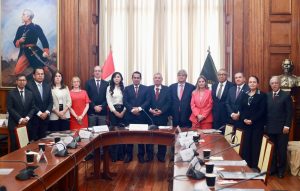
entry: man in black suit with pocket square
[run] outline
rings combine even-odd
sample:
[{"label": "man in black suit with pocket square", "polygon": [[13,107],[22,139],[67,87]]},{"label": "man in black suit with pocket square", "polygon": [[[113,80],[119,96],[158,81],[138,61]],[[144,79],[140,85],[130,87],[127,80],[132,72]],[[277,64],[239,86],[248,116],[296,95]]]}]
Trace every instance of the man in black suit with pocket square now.
[{"label": "man in black suit with pocket square", "polygon": [[235,82],[235,86],[233,86],[229,89],[227,97],[226,104],[227,112],[229,116],[229,123],[233,125],[235,129],[243,127],[243,123],[240,119],[240,110],[239,112],[242,95],[249,91],[249,88],[247,84],[245,84],[246,80],[243,73],[241,72],[237,72],[234,76]]},{"label": "man in black suit with pocket square", "polygon": [[26,76],[23,74],[19,74],[16,78],[16,88],[12,89],[9,93],[7,97],[7,108],[9,115],[8,125],[9,133],[11,140],[11,151],[17,150],[18,148],[16,140],[15,129],[17,125],[24,125],[29,129],[31,128],[31,124],[32,118],[35,113],[35,107],[33,94],[29,90],[25,90],[25,87],[27,83]]},{"label": "man in black suit with pocket square", "polygon": [[[168,122],[168,113],[170,105],[170,101],[169,90],[167,86],[162,85],[163,78],[161,74],[162,73],[155,73],[153,77],[154,84],[155,85],[149,86],[149,91],[148,95],[150,96],[149,101],[150,99],[149,108],[149,114],[154,124],[154,125],[161,126],[166,126]],[[158,145],[157,159],[161,162],[165,162],[165,158],[166,152],[167,147],[164,145]],[[153,157],[153,153],[152,155],[145,160],[149,161],[152,161]]]},{"label": "man in black suit with pocket square", "polygon": [[213,84],[212,87],[213,108],[212,110],[213,116],[213,127],[214,129],[218,129],[222,126],[227,124],[229,120],[229,118],[226,107],[226,101],[229,89],[233,86],[233,83],[227,80],[228,74],[226,70],[224,69],[220,69],[217,74],[218,76],[218,83]]},{"label": "man in black suit with pocket square", "polygon": [[[148,120],[149,120],[146,114],[144,113],[147,111],[149,104],[148,91],[148,87],[141,84],[140,85],[141,79],[142,77],[140,72],[136,71],[132,73],[132,78],[133,84],[128,86],[124,89],[123,100],[124,106],[126,107],[127,111],[125,114],[125,118],[128,123],[131,124],[148,124]],[[133,155],[133,144],[127,144],[126,147],[126,156],[124,160],[125,163],[130,163],[128,162],[132,161]],[[144,157],[145,153],[145,145],[143,144],[138,144],[138,159],[140,163],[144,163],[145,161]],[[151,147],[150,145],[146,145],[146,150],[148,157],[146,158],[150,158],[151,152],[153,156],[153,146]]]},{"label": "man in black suit with pocket square", "polygon": [[52,111],[53,105],[53,100],[51,91],[51,87],[48,83],[44,82],[45,74],[44,69],[42,68],[36,68],[33,72],[33,80],[28,82],[26,88],[32,92],[34,97],[34,100],[36,108],[36,113],[33,117],[32,126],[33,127],[28,129],[29,135],[30,140],[37,140],[45,137],[46,135],[46,131],[48,130],[50,111]]},{"label": "man in black suit with pocket square", "polygon": [[272,176],[276,172],[279,178],[283,178],[286,167],[287,159],[287,147],[289,136],[289,130],[291,126],[292,116],[292,102],[290,94],[281,90],[280,87],[280,80],[278,76],[273,76],[270,80],[270,84],[272,91],[267,94],[267,120],[266,131],[271,140],[274,144],[274,149],[272,163],[270,172]]}]

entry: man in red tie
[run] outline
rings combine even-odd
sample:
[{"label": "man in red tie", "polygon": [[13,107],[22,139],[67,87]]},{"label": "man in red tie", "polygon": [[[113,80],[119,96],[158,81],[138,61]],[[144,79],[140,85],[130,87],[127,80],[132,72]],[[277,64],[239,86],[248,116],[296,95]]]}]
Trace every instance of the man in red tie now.
[{"label": "man in red tie", "polygon": [[[168,122],[168,118],[170,103],[169,88],[166,86],[162,85],[163,78],[161,74],[162,73],[158,73],[154,74],[153,79],[154,85],[150,86],[149,85],[148,91],[150,96],[149,101],[150,99],[149,108],[149,116],[150,116],[152,120],[154,125],[161,126],[166,126]],[[165,162],[166,149],[166,145],[158,145],[157,159],[161,162]],[[148,156],[146,160],[147,161],[152,161],[153,159],[153,149],[152,150],[152,156],[150,152]],[[151,145],[152,147],[153,148],[153,145]]]},{"label": "man in red tie", "polygon": [[192,112],[191,110],[191,106],[190,106],[192,91],[196,88],[191,84],[187,82],[186,83],[187,77],[187,72],[184,70],[179,70],[177,74],[177,78],[178,82],[173,84],[169,87],[171,100],[171,104],[170,113],[172,117],[173,125],[175,127],[179,126],[180,127],[191,127],[192,125],[189,119],[190,116]]},{"label": "man in red tie", "polygon": [[271,168],[270,170],[270,174],[273,175],[276,173],[279,178],[283,178],[286,167],[287,161],[287,147],[289,136],[289,130],[291,126],[292,118],[292,102],[290,94],[281,90],[280,87],[280,80],[278,76],[273,76],[270,80],[270,85],[272,90],[267,95],[267,118],[266,131],[271,140],[274,144],[274,149]]},{"label": "man in red tie", "polygon": [[[123,103],[127,110],[126,114],[125,112],[125,117],[126,121],[130,124],[147,124],[148,122],[148,118],[145,112],[146,112],[147,109],[149,104],[148,93],[147,95],[148,89],[148,87],[141,84],[141,82],[142,76],[140,72],[136,71],[132,74],[132,78],[133,84],[128,86],[124,89],[123,99]],[[131,144],[127,144],[126,147],[126,156],[124,160],[125,163],[130,163],[128,162],[132,161],[133,155],[133,145]],[[139,144],[138,147],[138,159],[140,163],[144,163],[145,162],[144,158],[145,152],[145,145],[143,144]],[[151,149],[147,144],[146,147],[147,154],[151,154]]]}]

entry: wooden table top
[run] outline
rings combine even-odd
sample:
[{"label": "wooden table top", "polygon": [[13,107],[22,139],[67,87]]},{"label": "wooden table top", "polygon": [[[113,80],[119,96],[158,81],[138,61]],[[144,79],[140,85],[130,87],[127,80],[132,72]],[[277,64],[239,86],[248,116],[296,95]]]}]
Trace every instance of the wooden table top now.
[{"label": "wooden table top", "polygon": [[[203,149],[211,149],[211,156],[215,153],[220,152],[230,147],[230,144],[223,137],[223,135],[214,134],[206,135],[202,136],[205,142],[201,143],[197,146],[197,152],[199,153],[199,157],[203,159]],[[211,190],[207,187],[205,178],[202,180],[194,180],[185,176],[184,180],[180,180],[175,178],[173,182],[173,191],[180,191],[185,190],[183,191],[202,190]],[[232,187],[233,188],[252,188],[250,189],[258,188],[268,190],[263,181],[259,180],[249,180],[249,181],[242,183]],[[174,167],[174,176],[185,175],[187,171],[189,163],[187,162],[175,162]],[[232,148],[215,156],[221,156],[225,160],[242,160],[242,158],[237,154],[233,148]],[[253,172],[248,166],[241,167],[235,166],[217,166],[217,168],[222,168],[226,171],[240,171],[244,170],[246,172]],[[177,153],[181,150],[181,146],[177,142],[175,145],[175,153]],[[227,185],[222,185],[216,184],[215,190]],[[200,146],[203,145],[203,147]]]}]

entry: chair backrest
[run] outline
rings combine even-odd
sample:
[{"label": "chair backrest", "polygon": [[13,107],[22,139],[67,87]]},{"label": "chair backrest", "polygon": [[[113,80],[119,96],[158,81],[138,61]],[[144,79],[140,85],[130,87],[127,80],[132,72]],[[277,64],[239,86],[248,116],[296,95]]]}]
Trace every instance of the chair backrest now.
[{"label": "chair backrest", "polygon": [[26,126],[19,126],[21,127],[16,127],[15,131],[16,137],[19,147],[20,148],[24,147],[24,146],[28,145],[29,141],[27,130]]},{"label": "chair backrest", "polygon": [[261,172],[267,172],[264,178],[264,183],[267,184],[267,180],[269,171],[271,166],[273,153],[274,145],[271,141],[268,140],[267,144],[266,145],[265,153],[262,166],[261,168]]},{"label": "chair backrest", "polygon": [[264,135],[262,139],[262,142],[259,156],[258,165],[258,169],[261,170],[262,168],[264,157],[267,144],[267,143],[269,139],[270,138],[266,135]]},{"label": "chair backrest", "polygon": [[243,136],[243,130],[242,130],[238,128],[237,128],[235,133],[234,140],[234,144],[240,144],[239,146],[235,147],[234,146],[235,151],[239,154],[241,153]]},{"label": "chair backrest", "polygon": [[225,135],[227,136],[224,136],[228,143],[229,142],[230,143],[231,142],[232,134],[228,135],[230,133],[234,130],[234,127],[232,125],[226,124],[224,134]]}]

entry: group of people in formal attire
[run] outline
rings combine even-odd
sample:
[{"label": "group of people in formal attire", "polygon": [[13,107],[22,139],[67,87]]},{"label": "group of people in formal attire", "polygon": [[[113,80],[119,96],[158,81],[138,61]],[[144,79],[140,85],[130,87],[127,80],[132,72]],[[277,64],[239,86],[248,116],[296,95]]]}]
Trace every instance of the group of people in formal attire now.
[{"label": "group of people in formal attire", "polygon": [[[259,90],[259,79],[255,76],[250,76],[247,83],[243,73],[239,72],[234,75],[234,83],[227,80],[228,75],[225,69],[220,69],[217,74],[218,82],[213,84],[210,91],[208,87],[208,81],[205,76],[200,75],[195,86],[187,82],[187,71],[179,70],[177,74],[177,82],[168,86],[163,85],[163,77],[161,73],[154,73],[152,86],[141,85],[142,75],[138,70],[132,73],[132,84],[125,87],[122,74],[118,72],[113,73],[109,82],[101,79],[102,71],[100,66],[95,66],[93,77],[86,82],[85,90],[81,89],[81,82],[79,77],[73,77],[71,83],[72,87],[70,91],[65,84],[62,73],[57,71],[53,77],[51,85],[44,82],[44,68],[36,68],[33,73],[33,80],[27,83],[26,76],[18,73],[16,80],[16,88],[9,92],[7,106],[9,114],[9,127],[13,150],[17,149],[16,139],[13,131],[17,125],[26,125],[29,133],[29,139],[33,141],[45,137],[47,131],[77,130],[83,128],[100,125],[108,125],[112,127],[124,127],[130,124],[153,124],[159,126],[165,126],[171,123],[175,127],[185,127],[195,129],[219,129],[227,124],[231,124],[236,128],[241,128],[244,132],[242,156],[251,168],[256,168],[263,134],[267,133],[275,145],[275,149],[271,173],[277,172],[279,177],[283,177],[286,164],[286,151],[292,112],[291,100],[290,95],[280,89],[280,79],[274,75],[270,80],[270,86],[272,91],[266,94]],[[128,164],[133,158],[133,144],[124,144],[110,146],[111,161],[123,160]],[[138,161],[141,163],[153,161],[155,155],[153,144],[138,144]],[[165,145],[158,145],[156,156],[159,162],[164,162],[167,149]]]}]

